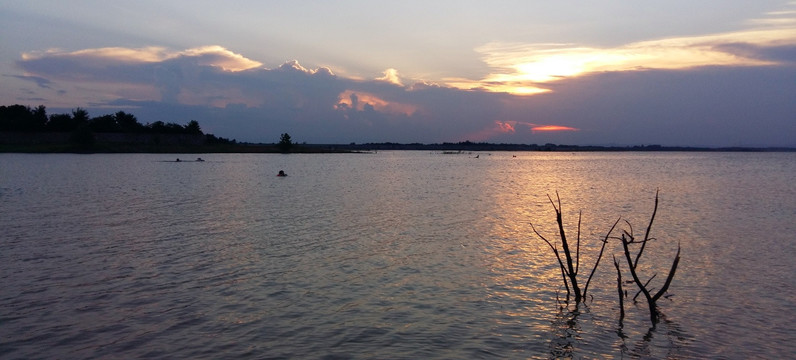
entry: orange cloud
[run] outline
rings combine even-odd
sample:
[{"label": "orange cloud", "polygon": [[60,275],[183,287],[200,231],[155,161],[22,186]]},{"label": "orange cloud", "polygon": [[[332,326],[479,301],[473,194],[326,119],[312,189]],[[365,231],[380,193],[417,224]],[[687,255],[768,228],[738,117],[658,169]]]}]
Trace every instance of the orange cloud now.
[{"label": "orange cloud", "polygon": [[367,106],[372,107],[376,111],[395,114],[402,114],[408,116],[413,115],[419,108],[414,105],[387,101],[371,93],[352,91],[354,90],[346,90],[338,95],[338,101],[334,108],[339,109],[354,109],[358,111],[364,111]]},{"label": "orange cloud", "polygon": [[535,133],[536,132],[541,132],[564,131],[577,131],[580,129],[565,126],[553,125],[543,125],[539,126],[535,126],[531,127],[531,131]]},{"label": "orange cloud", "polygon": [[499,132],[508,133],[513,133],[515,132],[515,128],[514,124],[507,122],[495,121],[497,128]]}]

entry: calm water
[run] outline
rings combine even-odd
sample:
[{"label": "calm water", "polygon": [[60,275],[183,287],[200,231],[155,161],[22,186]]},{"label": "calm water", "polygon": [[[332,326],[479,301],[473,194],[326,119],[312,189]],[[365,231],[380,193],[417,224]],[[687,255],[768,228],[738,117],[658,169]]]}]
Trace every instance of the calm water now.
[{"label": "calm water", "polygon": [[[587,358],[784,358],[796,355],[796,153],[507,153],[446,155],[423,152],[380,152],[376,154],[278,155],[205,154],[205,162],[168,162],[181,155],[48,155],[0,154],[0,356],[4,358],[258,358],[354,359]],[[581,282],[589,273],[601,238],[620,215],[642,234],[651,213],[656,189],[660,189],[661,203],[641,268],[643,274],[666,273],[680,241],[683,257],[668,298],[659,301],[666,320],[651,330],[645,305],[627,304],[625,321],[619,321],[614,269],[609,257],[600,264],[585,305],[560,307],[556,299],[565,295],[552,251],[530,231],[530,221],[550,239],[556,238],[555,217],[546,195],[560,193],[571,238],[575,236],[578,209],[583,211]],[[282,179],[273,175],[282,168],[291,176]],[[608,251],[615,254],[620,247],[613,241]]]}]

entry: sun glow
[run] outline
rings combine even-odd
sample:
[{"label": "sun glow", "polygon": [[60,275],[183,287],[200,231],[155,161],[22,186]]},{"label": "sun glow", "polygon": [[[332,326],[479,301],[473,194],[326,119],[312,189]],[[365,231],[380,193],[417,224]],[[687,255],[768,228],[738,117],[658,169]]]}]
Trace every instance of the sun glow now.
[{"label": "sun glow", "polygon": [[544,132],[565,131],[578,131],[578,129],[576,128],[569,127],[565,126],[553,125],[542,125],[540,126],[535,126],[531,127],[531,131],[534,132]]},{"label": "sun glow", "polygon": [[706,66],[763,66],[779,64],[777,60],[771,59],[751,51],[747,52],[738,51],[739,46],[761,50],[778,47],[796,45],[796,11],[770,12],[765,18],[749,20],[750,29],[732,32],[693,36],[667,38],[635,42],[613,47],[594,47],[562,43],[521,43],[491,42],[475,49],[490,69],[490,73],[479,80],[465,79],[446,79],[446,85],[462,89],[478,89],[493,92],[506,92],[516,95],[534,95],[548,91],[543,84],[570,78],[603,72],[617,72],[656,69],[675,70]]},{"label": "sun glow", "polygon": [[515,95],[534,95],[549,92],[549,89],[538,87],[512,79],[506,78],[506,82],[498,79],[490,79],[490,81],[483,80],[479,81],[459,78],[447,78],[442,81],[447,85],[458,89],[469,90],[478,90],[499,93],[509,93]]}]

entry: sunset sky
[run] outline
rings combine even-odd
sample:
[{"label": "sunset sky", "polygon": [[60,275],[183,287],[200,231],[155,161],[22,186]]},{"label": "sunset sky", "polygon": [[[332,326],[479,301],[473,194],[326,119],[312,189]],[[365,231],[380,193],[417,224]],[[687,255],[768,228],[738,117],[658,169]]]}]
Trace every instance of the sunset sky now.
[{"label": "sunset sky", "polygon": [[351,1],[66,1],[10,0],[0,2],[0,105],[45,105],[50,113],[66,113],[79,106],[98,116],[122,110],[136,115],[141,123],[160,121],[180,123],[197,120],[205,132],[246,142],[276,142],[285,131],[297,142],[318,143],[414,142],[429,143],[465,141],[536,144],[714,146],[796,146],[796,0],[543,1],[539,0],[505,1]]}]

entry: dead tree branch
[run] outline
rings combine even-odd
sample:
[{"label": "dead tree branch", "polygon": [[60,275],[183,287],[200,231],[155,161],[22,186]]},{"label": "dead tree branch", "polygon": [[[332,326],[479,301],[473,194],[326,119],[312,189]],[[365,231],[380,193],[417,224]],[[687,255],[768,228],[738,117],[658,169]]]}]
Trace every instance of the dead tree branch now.
[{"label": "dead tree branch", "polygon": [[602,257],[607,243],[610,235],[617,225],[622,218],[618,218],[609,230],[603,240],[602,246],[594,266],[586,282],[583,292],[584,298],[588,290],[589,285],[593,276]]},{"label": "dead tree branch", "polygon": [[[680,259],[680,246],[678,243],[678,249],[666,280],[663,286],[655,295],[651,295],[650,290],[648,287],[650,282],[654,276],[646,282],[642,282],[637,272],[637,267],[647,243],[652,240],[649,236],[653,224],[659,201],[659,196],[656,190],[655,204],[649,224],[645,232],[644,239],[638,242],[633,236],[632,227],[620,237],[628,267],[633,280],[647,301],[653,326],[658,323],[660,317],[660,313],[657,307],[656,302],[668,289],[676,272]],[[640,244],[641,246],[636,254],[634,260],[631,254],[630,245]]]},{"label": "dead tree branch", "polygon": [[556,193],[557,199],[555,202],[549,194],[548,198],[556,214],[556,219],[562,250],[564,254],[563,259],[556,245],[539,233],[531,223],[534,233],[546,243],[553,251],[560,266],[562,275],[567,291],[567,299],[569,299],[570,291],[570,287],[574,295],[576,304],[582,302],[587,293],[589,284],[604,253],[605,247],[611,234],[616,227],[620,219],[616,221],[605,236],[598,256],[583,289],[580,288],[577,278],[580,261],[580,251],[581,229],[582,212],[579,212],[579,219],[578,219],[575,255],[573,259],[563,222],[561,199],[557,191]]},{"label": "dead tree branch", "polygon": [[614,255],[613,259],[614,265],[616,269],[617,273],[617,289],[619,298],[620,316],[620,324],[623,320],[625,315],[624,306],[624,294],[622,282],[622,277],[621,272],[618,261]]}]

